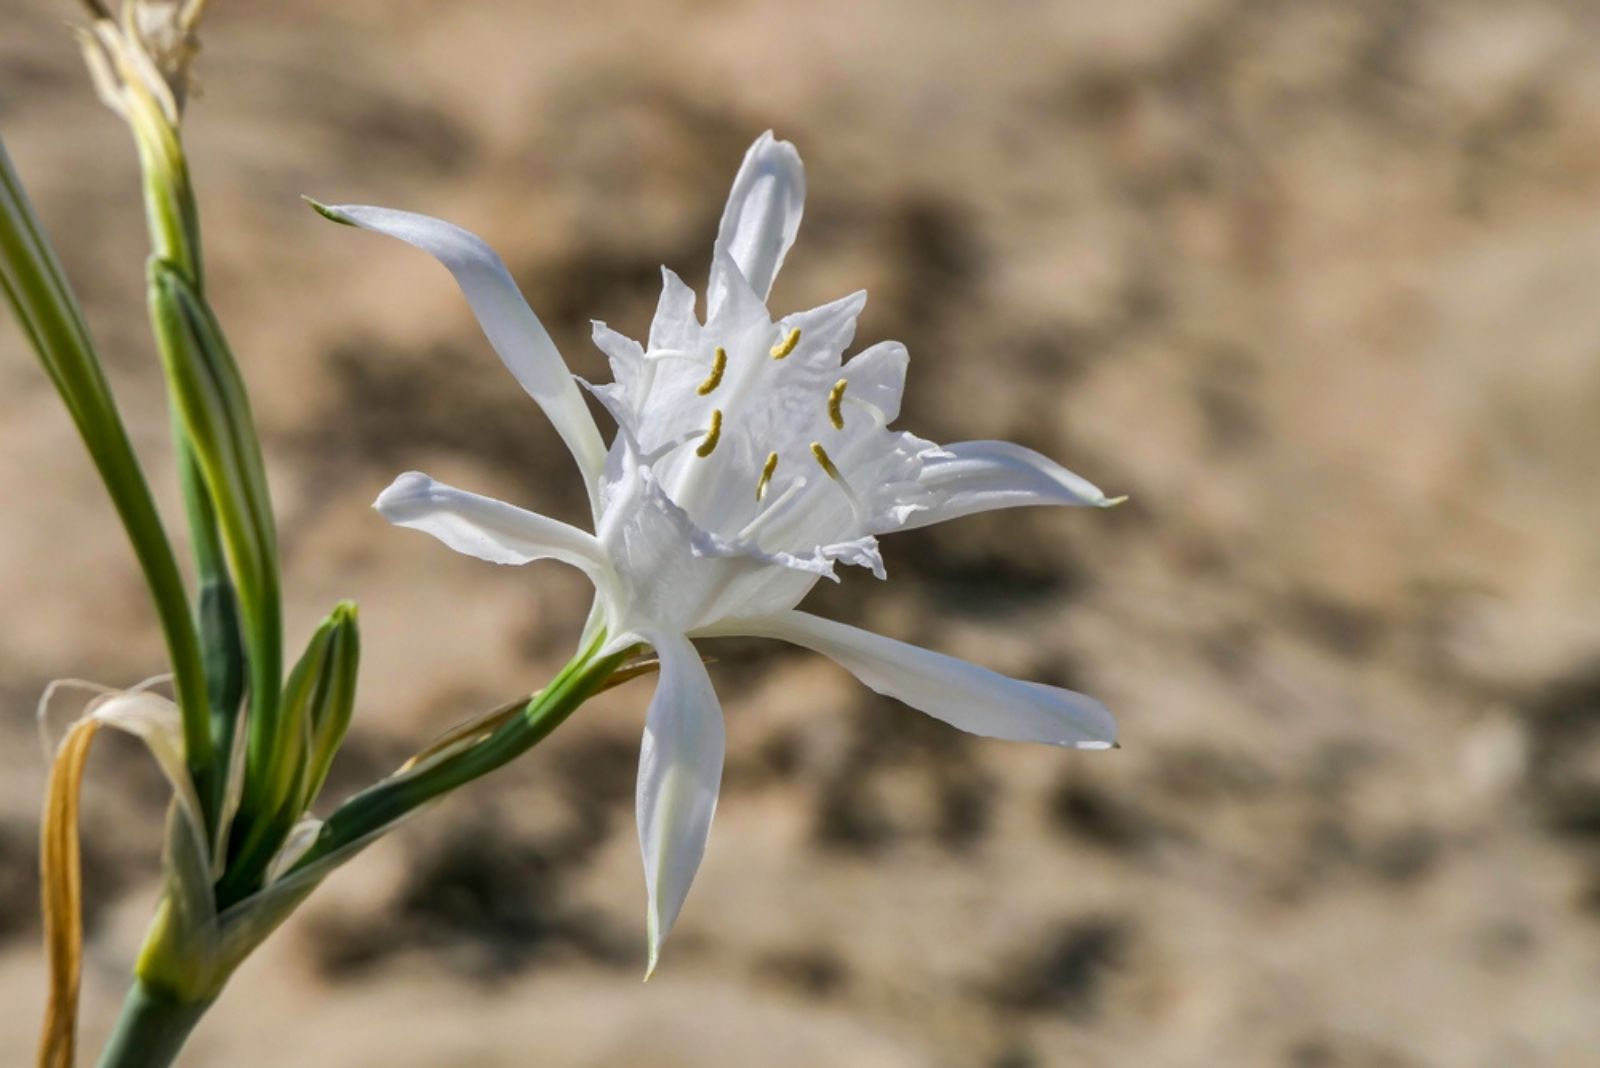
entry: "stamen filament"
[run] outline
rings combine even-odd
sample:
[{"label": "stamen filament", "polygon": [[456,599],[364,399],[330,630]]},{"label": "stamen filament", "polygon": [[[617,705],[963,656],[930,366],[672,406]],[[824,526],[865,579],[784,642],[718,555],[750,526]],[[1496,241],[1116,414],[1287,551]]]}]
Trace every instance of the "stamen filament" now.
[{"label": "stamen filament", "polygon": [[723,415],[721,409],[712,409],[710,424],[703,441],[696,449],[696,454],[702,458],[710,457],[719,440],[722,427]]},{"label": "stamen filament", "polygon": [[835,429],[844,430],[844,421],[841,406],[848,383],[847,379],[840,378],[832,388],[828,396],[827,407],[830,420]]},{"label": "stamen filament", "polygon": [[705,381],[700,384],[697,391],[700,396],[708,395],[720,385],[726,368],[727,360],[727,354],[724,347],[719,346],[715,348],[713,365],[709,375]]},{"label": "stamen filament", "polygon": [[736,536],[735,540],[739,542],[749,541],[761,530],[786,517],[788,513],[795,510],[790,506],[800,499],[799,495],[806,485],[806,480],[802,477],[796,477],[778,494],[777,498],[758,513]]},{"label": "stamen filament", "polygon": [[641,456],[641,462],[647,466],[653,465],[679,448],[705,435],[705,431],[695,430],[664,443],[653,450]]},{"label": "stamen filament", "polygon": [[756,491],[756,498],[759,503],[764,499],[770,482],[776,470],[779,460],[779,454],[775,451],[770,453],[764,465]]},{"label": "stamen filament", "polygon": [[780,344],[771,348],[770,353],[773,359],[782,360],[792,353],[800,341],[801,332],[799,328],[792,328]]},{"label": "stamen filament", "polygon": [[813,456],[824,471],[840,488],[847,500],[853,515],[858,522],[864,519],[865,511],[861,500],[835,465],[820,442],[813,441],[810,446]]},{"label": "stamen filament", "polygon": [[646,352],[645,357],[645,363],[652,364],[671,360],[688,361],[703,364],[703,358],[692,352],[680,349],[660,349]]}]

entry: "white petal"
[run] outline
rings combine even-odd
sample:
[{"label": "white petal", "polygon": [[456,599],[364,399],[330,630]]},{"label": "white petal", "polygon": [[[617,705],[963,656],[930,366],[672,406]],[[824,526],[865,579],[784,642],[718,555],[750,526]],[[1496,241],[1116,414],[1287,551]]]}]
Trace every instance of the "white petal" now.
[{"label": "white petal", "polygon": [[426,532],[456,551],[498,564],[524,564],[540,559],[556,559],[582,569],[597,581],[605,572],[604,553],[597,539],[580,529],[509,504],[448,486],[420,472],[408,472],[398,477],[377,499],[373,506],[393,524]]},{"label": "white petal", "polygon": [[853,357],[844,365],[843,373],[848,382],[847,396],[850,400],[864,402],[873,406],[883,413],[883,425],[892,424],[899,415],[909,360],[909,356],[904,345],[893,340],[874,344]]},{"label": "white petal", "polygon": [[1115,722],[1107,709],[1092,698],[1065,689],[1013,679],[969,663],[857,628],[795,610],[763,618],[726,621],[705,633],[724,635],[737,634],[776,638],[814,650],[833,659],[874,691],[894,698],[965,731],[984,736],[1088,749],[1106,749],[1115,743]]},{"label": "white petal", "polygon": [[603,469],[605,449],[597,427],[553,341],[516,286],[500,257],[481,238],[455,225],[423,215],[370,206],[313,206],[334,220],[394,237],[429,253],[452,273],[495,351],[530,396],[540,405],[577,461],[592,490]]},{"label": "white petal", "polygon": [[647,634],[661,661],[660,679],[648,713],[642,749],[636,799],[638,824],[648,896],[649,973],[655,969],[662,944],[680,911],[703,855],[719,792],[725,747],[722,713],[706,670],[692,643],[679,634]]},{"label": "white petal", "polygon": [[929,494],[929,506],[912,514],[901,529],[910,529],[989,510],[1038,505],[1064,505],[1110,507],[1123,498],[1108,498],[1099,488],[1039,453],[1007,441],[969,441],[943,447],[942,454],[930,456],[922,467],[918,482]]},{"label": "white petal", "polygon": [[757,139],[747,153],[732,186],[717,235],[716,249],[727,251],[756,294],[764,301],[795,237],[803,211],[806,183],[800,158],[792,143],[775,140],[770,130]]},{"label": "white petal", "polygon": [[832,377],[840,367],[842,355],[853,339],[857,321],[867,301],[867,292],[860,290],[822,306],[786,316],[777,325],[777,337],[783,337],[792,329],[799,329],[801,333],[798,345],[787,359],[789,368],[802,365]]},{"label": "white petal", "polygon": [[748,331],[760,329],[770,322],[770,316],[762,295],[754,290],[728,251],[719,247],[714,250],[706,291],[707,332],[716,337],[736,337]]},{"label": "white petal", "polygon": [[613,378],[619,381],[637,374],[644,362],[644,351],[637,341],[615,331],[602,321],[591,320],[593,342],[607,358],[613,372]]},{"label": "white petal", "polygon": [[650,329],[649,348],[653,351],[690,348],[698,339],[702,325],[696,317],[696,294],[678,275],[666,267],[662,267],[662,290]]},{"label": "white petal", "polygon": [[[613,383],[606,389],[628,409],[634,408],[642,400],[641,391],[645,354],[638,342],[612,329],[603,322],[594,319],[591,323],[593,342],[607,358],[612,372]],[[596,388],[580,378],[580,383],[594,392]]]}]

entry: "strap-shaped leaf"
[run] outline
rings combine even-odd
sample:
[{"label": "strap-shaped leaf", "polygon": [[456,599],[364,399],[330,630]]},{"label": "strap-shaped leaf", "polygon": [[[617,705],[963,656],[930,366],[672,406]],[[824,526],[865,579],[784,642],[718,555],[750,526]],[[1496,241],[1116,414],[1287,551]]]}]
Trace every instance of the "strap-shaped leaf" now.
[{"label": "strap-shaped leaf", "polygon": [[9,157],[0,142],[0,288],[63,401],[123,523],[149,587],[165,637],[180,707],[184,710],[185,751],[191,767],[201,770],[210,764],[212,749],[205,711],[206,689],[198,640],[178,566],[143,473],[94,350],[81,310]]},{"label": "strap-shaped leaf", "polygon": [[284,749],[288,734],[279,721],[278,702],[282,666],[281,609],[275,531],[266,479],[248,399],[232,353],[211,311],[174,265],[154,257],[149,264],[151,315],[174,406],[209,493],[236,586],[247,657],[250,695],[249,742],[246,759],[246,789],[240,813],[251,819],[264,808],[277,767],[294,757]]}]

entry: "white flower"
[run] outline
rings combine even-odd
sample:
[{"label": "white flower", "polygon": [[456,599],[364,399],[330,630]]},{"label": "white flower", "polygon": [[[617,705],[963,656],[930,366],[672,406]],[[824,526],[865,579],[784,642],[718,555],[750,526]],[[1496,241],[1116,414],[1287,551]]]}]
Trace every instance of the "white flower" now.
[{"label": "white flower", "polygon": [[842,363],[865,293],[773,321],[765,300],[799,226],[804,198],[804,172],[794,147],[765,134],[751,147],[735,179],[714,245],[704,324],[696,316],[696,295],[669,269],[646,346],[596,323],[593,338],[611,362],[615,383],[592,388],[619,425],[608,451],[568,369],[496,254],[474,234],[432,218],[373,207],[325,208],[331,218],[400,238],[434,255],[453,273],[500,358],[555,424],[590,489],[595,534],[410,472],[397,479],[375,503],[389,521],[427,532],[457,551],[506,565],[553,557],[584,570],[598,591],[591,629],[604,632],[609,651],[647,642],[660,656],[661,676],[648,713],[637,793],[638,819],[649,898],[650,967],[678,913],[702,856],[717,798],[724,755],[724,731],[718,699],[691,639],[716,635],[753,635],[786,640],[828,655],[872,688],[974,734],[1081,748],[1107,748],[1115,739],[1113,719],[1099,702],[1064,689],[1011,679],[949,657],[796,610],[817,580],[845,562],[885,575],[875,537],[996,508],[1049,504],[1106,506],[1115,503],[1091,484],[1033,451],[1005,442],[975,441],[941,447],[895,429],[908,359],[904,345],[882,341]]}]

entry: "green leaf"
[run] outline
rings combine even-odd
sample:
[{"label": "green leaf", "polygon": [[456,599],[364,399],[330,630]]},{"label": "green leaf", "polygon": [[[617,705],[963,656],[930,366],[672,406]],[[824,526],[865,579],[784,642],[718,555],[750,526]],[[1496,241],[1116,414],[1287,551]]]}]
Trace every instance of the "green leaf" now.
[{"label": "green leaf", "polygon": [[[227,568],[214,507],[198,459],[179,420],[175,420],[175,438],[181,489],[187,515],[198,582],[197,622],[206,677],[218,776],[221,786],[214,800],[219,802],[238,786],[228,782],[234,745],[246,684],[246,659],[241,635],[237,592]],[[217,811],[216,827],[232,814]]]},{"label": "green leaf", "polygon": [[176,559],[97,357],[79,305],[6,151],[0,142],[0,288],[65,405],[123,523],[149,587],[165,637],[183,720],[186,757],[205,795],[209,790],[212,745],[206,713],[206,684],[198,640]]},{"label": "green leaf", "polygon": [[210,309],[173,263],[152,257],[148,270],[152,322],[177,417],[204,482],[236,588],[250,694],[245,784],[239,817],[247,822],[270,812],[270,790],[280,765],[291,758],[288,727],[278,715],[282,665],[281,603],[275,529],[260,448],[245,389],[228,345]]}]

